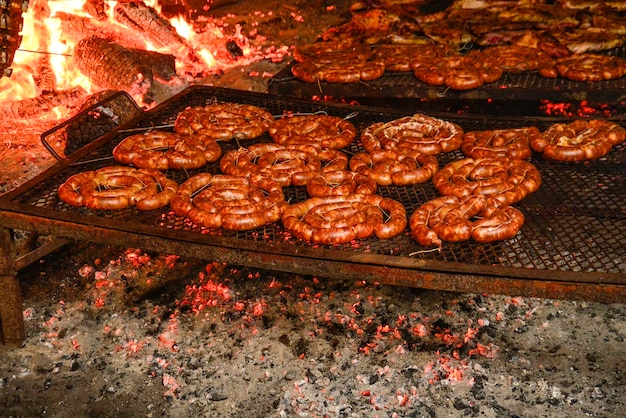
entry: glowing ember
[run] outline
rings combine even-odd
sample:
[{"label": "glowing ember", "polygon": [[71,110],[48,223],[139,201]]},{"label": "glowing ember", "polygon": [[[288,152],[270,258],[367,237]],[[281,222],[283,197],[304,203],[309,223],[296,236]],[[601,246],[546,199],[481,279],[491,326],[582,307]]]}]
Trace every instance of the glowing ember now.
[{"label": "glowing ember", "polygon": [[546,115],[551,116],[582,117],[607,117],[614,116],[623,112],[624,102],[612,103],[591,103],[586,100],[580,101],[579,103],[561,102],[553,102],[549,100],[542,100],[541,103],[540,108]]}]

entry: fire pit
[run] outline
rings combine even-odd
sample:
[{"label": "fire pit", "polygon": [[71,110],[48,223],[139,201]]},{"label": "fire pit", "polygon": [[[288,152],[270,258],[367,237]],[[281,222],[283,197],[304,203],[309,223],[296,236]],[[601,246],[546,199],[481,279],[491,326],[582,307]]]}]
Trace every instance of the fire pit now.
[{"label": "fire pit", "polygon": [[[266,60],[215,74],[191,83],[235,87],[239,90],[195,88],[148,114],[125,94],[105,92],[92,96],[81,87],[73,92],[69,114],[40,124],[39,116],[13,103],[7,119],[28,121],[5,131],[5,161],[15,161],[3,176],[19,188],[0,200],[3,262],[0,280],[2,330],[7,342],[25,346],[17,351],[1,346],[0,403],[6,414],[18,416],[300,416],[398,417],[403,416],[618,416],[626,403],[623,392],[624,293],[623,288],[623,146],[601,160],[567,167],[534,159],[551,178],[520,207],[530,220],[520,236],[504,244],[455,244],[439,252],[415,252],[407,236],[385,244],[372,238],[360,246],[318,247],[288,239],[279,225],[247,233],[207,233],[164,210],[149,216],[130,209],[121,213],[97,214],[63,205],[53,190],[67,174],[108,163],[87,160],[108,157],[112,146],[135,129],[171,122],[184,101],[201,104],[214,96],[269,106],[275,113],[287,109],[328,110],[342,116],[355,109],[334,101],[381,106],[361,109],[358,125],[422,110],[474,127],[523,125],[536,119],[541,126],[576,116],[602,116],[620,122],[624,104],[607,101],[531,98],[522,114],[519,103],[487,97],[478,99],[432,96],[398,99],[356,97],[362,84],[344,96],[316,87],[299,97],[249,94],[294,81],[273,76],[287,65]],[[334,22],[346,21],[350,3],[297,1],[250,5],[247,1],[214,11],[232,26],[241,22],[244,34],[258,46],[253,30],[266,37],[268,26],[279,27],[270,38],[286,45],[308,42]],[[392,186],[383,191],[414,206],[436,192],[429,186],[402,191]],[[60,88],[56,92],[37,95],[31,100],[48,115],[66,103]],[[24,236],[43,245],[30,254],[12,252]],[[302,190],[292,186],[287,192],[295,201],[304,198]],[[183,88],[167,86],[163,97]],[[49,164],[55,167],[29,182]],[[158,93],[152,106],[162,103]]]},{"label": "fire pit", "polygon": [[[68,206],[59,201],[56,190],[70,175],[110,164],[111,151],[129,132],[171,125],[179,113],[190,105],[203,106],[216,100],[257,105],[279,116],[285,112],[304,113],[324,112],[341,117],[355,114],[351,121],[360,129],[375,122],[392,120],[406,114],[377,108],[358,108],[282,98],[277,96],[203,87],[184,91],[151,111],[140,115],[74,153],[28,184],[4,195],[1,200],[0,222],[7,230],[20,229],[66,238],[133,245],[141,248],[207,257],[235,264],[331,277],[340,272],[342,277],[398,285],[433,289],[617,302],[624,299],[626,266],[624,254],[626,232],[620,210],[624,189],[619,177],[622,164],[620,149],[597,161],[580,164],[561,164],[537,158],[533,160],[545,179],[539,191],[525,199],[520,206],[527,220],[519,237],[493,244],[461,243],[447,245],[439,251],[425,251],[406,234],[383,240],[372,238],[340,246],[311,245],[293,238],[278,223],[246,232],[209,231],[189,224],[167,209],[143,212],[134,209],[96,212]],[[380,194],[400,201],[411,214],[420,204],[436,196],[433,184],[427,183],[408,187],[381,186]],[[444,115],[468,131],[525,126],[525,118],[483,118]],[[15,328],[5,327],[12,322],[4,318],[5,338],[11,341],[20,340],[19,318],[14,317]],[[284,190],[288,201],[295,203],[307,198],[304,189],[292,186]],[[168,173],[179,183],[196,171]],[[202,172],[219,173],[219,163],[214,163],[202,168]],[[49,144],[58,132],[53,130],[42,137]],[[442,156],[445,162],[460,158],[457,152]],[[556,119],[533,120],[541,128]],[[348,153],[359,153],[359,143],[353,142]],[[5,266],[11,266],[13,262],[5,251]],[[237,141],[223,144],[226,149],[238,146]],[[105,102],[98,107],[117,108]],[[255,141],[271,142],[267,137],[261,137]]]},{"label": "fire pit", "polygon": [[[285,248],[278,246],[271,251],[260,251],[268,242],[284,244],[283,231],[272,229],[233,236],[215,237],[217,243],[207,243],[230,260],[245,265],[265,265],[270,254],[284,265],[297,265],[292,257],[297,253],[303,267],[291,269],[297,273],[331,274],[337,263],[355,266],[354,277],[368,276],[389,283],[438,289],[470,291],[497,289],[506,293],[580,298],[613,301],[621,295],[622,254],[614,253],[612,244],[596,241],[622,225],[605,222],[606,233],[583,231],[584,237],[577,235],[577,225],[586,224],[589,211],[580,209],[573,200],[583,192],[570,183],[572,177],[585,177],[591,184],[612,184],[617,178],[612,165],[608,172],[594,171],[595,175],[574,173],[537,160],[554,184],[549,183],[542,189],[551,188],[543,198],[540,193],[524,208],[526,218],[537,222],[527,227],[528,241],[512,242],[480,249],[455,247],[448,253],[424,255],[404,238],[383,243],[366,243],[367,250],[356,248],[357,259],[342,256],[356,250],[347,248],[339,252],[316,248],[299,248],[293,253],[293,241]],[[119,3],[107,13],[100,2],[88,2],[89,13],[101,19],[83,20],[78,12],[70,15],[34,1],[31,11],[38,20],[28,24],[41,25],[50,17],[66,26],[63,35],[74,44],[74,64],[100,88],[126,90],[140,104],[150,95],[155,81],[180,76],[179,64],[186,69],[181,72],[193,75],[198,64],[205,71],[211,64],[201,48],[202,42],[193,36],[181,37],[171,21],[160,16],[157,10],[142,3]],[[406,75],[390,75],[364,86],[330,84],[318,85],[295,83],[284,74],[278,74],[268,86],[277,96],[257,96],[223,91],[224,96],[233,101],[260,103],[278,114],[304,106],[305,111],[334,111],[344,118],[350,110],[329,105],[277,99],[279,93],[313,98],[315,88],[323,88],[322,93],[349,101],[355,100],[380,105],[407,99],[401,106],[405,111],[361,111],[356,120],[361,128],[372,122],[398,117],[422,105],[446,107],[438,102],[446,94],[445,103],[464,100],[475,103],[532,101],[540,93],[552,92],[549,99],[559,99],[564,92],[578,97],[583,91],[580,84],[534,77],[510,75],[504,84],[486,86],[468,94],[435,92]],[[64,169],[54,168],[45,175],[69,176],[75,168],[86,165],[80,159],[99,161],[120,138],[106,133],[111,129],[143,129],[137,124],[146,123],[152,126],[167,126],[183,108],[191,103],[205,104],[214,91],[192,90],[188,93],[167,101],[154,113],[132,117],[139,110],[131,105],[116,110],[115,99],[101,103],[43,135],[44,144],[55,156],[60,157],[52,145],[61,133],[66,135],[66,155],[104,134],[101,138],[86,148],[96,155],[76,155],[72,165]],[[446,114],[442,117],[459,118],[458,123],[472,129],[521,126],[528,122],[524,117],[496,118],[489,122],[476,115],[475,108],[470,108],[467,117]],[[128,223],[123,233],[135,232],[141,241],[146,226],[161,223],[168,239],[179,239],[180,220],[161,213],[161,220],[145,219],[136,226],[124,218],[115,220]],[[436,195],[428,186],[408,192],[392,188],[383,192],[402,201],[409,212],[415,209],[415,205]],[[51,201],[23,188],[6,195],[7,209],[12,208],[17,197],[20,214],[30,212],[30,206],[39,207],[41,199]],[[223,46],[231,62],[221,61],[221,65],[233,65],[239,57],[254,57],[245,52],[246,38],[212,43]],[[584,91],[598,100],[618,101],[614,91],[624,79],[600,84]],[[558,202],[550,202],[552,193],[564,193],[572,196],[566,199],[576,216],[571,219],[555,216],[560,210]],[[609,198],[619,200],[623,196],[610,190],[607,195],[589,196],[592,213]],[[159,45],[160,52],[149,51],[127,43],[138,32],[144,37],[140,42]],[[44,218],[58,216],[73,224],[76,217],[56,209],[44,210]],[[546,219],[567,224],[549,225],[551,229],[569,232],[555,238],[544,230]],[[108,37],[86,36],[85,29],[94,25],[106,32]],[[118,25],[127,27],[121,34],[112,29],[107,14],[113,15]],[[37,187],[51,188],[44,195],[59,186],[51,178],[42,181]],[[111,221],[94,218],[94,224],[108,232]],[[561,118],[533,118],[533,123],[546,125]],[[246,249],[248,262],[228,252]],[[299,190],[292,190],[289,197],[294,202],[304,198]],[[547,241],[552,249],[546,259],[539,250]],[[95,116],[103,109],[113,112],[115,118]],[[582,243],[565,254],[560,253],[571,242]],[[447,275],[456,275],[462,279],[452,285]],[[614,211],[620,204],[610,201],[606,210]],[[494,278],[505,279],[511,284],[503,287]],[[415,270],[430,272],[416,279]],[[105,58],[104,64],[97,64],[102,51]],[[202,239],[192,244],[207,244],[206,237]],[[316,262],[327,257],[328,265]],[[133,222],[142,216],[132,213]],[[210,56],[219,57],[221,53],[213,51]],[[143,61],[148,61],[153,68],[145,67]],[[598,293],[599,283],[606,292]],[[560,190],[561,184],[567,185],[568,190]],[[93,125],[84,133],[86,124]]]}]

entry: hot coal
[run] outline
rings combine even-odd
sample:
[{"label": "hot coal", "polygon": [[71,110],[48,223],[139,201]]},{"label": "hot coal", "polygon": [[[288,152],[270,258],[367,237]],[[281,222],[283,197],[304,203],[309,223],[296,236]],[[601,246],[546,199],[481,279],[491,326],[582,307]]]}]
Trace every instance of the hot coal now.
[{"label": "hot coal", "polygon": [[[171,416],[176,414],[272,416],[351,414],[355,416],[444,416],[452,414],[506,417],[580,415],[607,417],[622,409],[626,402],[621,390],[621,342],[624,336],[625,305],[427,291],[409,292],[400,288],[258,270],[125,249],[88,244],[67,247],[21,273],[25,293],[28,337],[24,349],[3,351],[2,375],[15,377],[1,380],[0,401],[13,414],[45,411],[50,416],[60,415],[64,408],[109,416],[149,413]],[[55,400],[70,385],[73,395],[60,403]]]}]

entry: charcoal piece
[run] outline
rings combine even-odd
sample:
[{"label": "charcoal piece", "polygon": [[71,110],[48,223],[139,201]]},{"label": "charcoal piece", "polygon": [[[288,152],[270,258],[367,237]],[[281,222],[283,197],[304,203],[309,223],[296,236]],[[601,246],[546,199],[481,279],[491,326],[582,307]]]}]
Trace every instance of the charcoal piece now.
[{"label": "charcoal piece", "polygon": [[85,99],[78,114],[63,127],[58,133],[64,146],[63,152],[65,156],[69,155],[104,135],[107,134],[119,126],[138,115],[141,111],[130,100],[123,97],[112,98],[117,92],[110,90],[98,92]]},{"label": "charcoal piece", "polygon": [[239,45],[233,40],[229,40],[226,44],[226,48],[231,55],[233,59],[237,59],[243,56],[244,55],[243,51]]},{"label": "charcoal piece", "polygon": [[68,125],[65,131],[66,140],[64,150],[65,156],[69,155],[98,138],[112,131],[117,125],[116,120],[110,116],[100,108],[95,108],[87,113],[77,121]]},{"label": "charcoal piece", "polygon": [[82,40],[75,46],[73,58],[77,67],[84,75],[88,76],[93,83],[103,88],[121,91],[125,91],[135,97],[149,98],[149,93],[152,86],[153,77],[151,69],[135,55],[132,51],[106,39],[95,36],[91,36]]}]

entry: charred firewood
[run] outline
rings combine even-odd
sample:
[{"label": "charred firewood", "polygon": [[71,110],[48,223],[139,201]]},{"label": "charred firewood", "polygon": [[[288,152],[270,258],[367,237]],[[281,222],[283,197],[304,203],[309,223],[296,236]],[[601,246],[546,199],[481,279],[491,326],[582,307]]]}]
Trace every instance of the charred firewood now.
[{"label": "charred firewood", "polygon": [[39,92],[44,94],[52,92],[56,90],[56,77],[53,69],[48,55],[43,55],[38,59],[35,74],[33,74],[34,80]]},{"label": "charred firewood", "polygon": [[153,77],[157,80],[167,82],[176,76],[176,57],[171,54],[165,54],[154,51],[149,51],[142,49],[131,49],[129,50],[139,58],[143,63],[148,63],[153,73]]},{"label": "charred firewood", "polygon": [[84,74],[89,77],[92,82],[100,87],[113,90],[124,91],[135,97],[149,98],[149,93],[152,86],[153,76],[150,68],[128,49],[108,40],[96,36],[92,36],[82,40],[75,46],[73,58],[78,69]]},{"label": "charred firewood", "polygon": [[169,21],[161,17],[155,9],[146,5],[142,2],[130,2],[128,3],[118,3],[114,8],[114,15],[116,20],[121,24],[136,31],[143,36],[152,44],[159,49],[166,51],[191,62],[198,62],[199,58],[194,50],[189,46],[184,38],[178,34],[175,28],[171,25]]},{"label": "charred firewood", "polygon": [[75,44],[88,37],[96,33],[102,38],[106,38],[126,48],[133,48],[140,49],[146,47],[146,43],[140,38],[134,36],[135,33],[129,30],[125,31],[123,29],[107,23],[94,20],[87,17],[82,17],[74,14],[63,12],[57,12],[54,17],[60,19],[60,39],[69,43]]},{"label": "charred firewood", "polygon": [[0,120],[16,122],[21,121],[32,123],[39,115],[50,112],[55,108],[59,107],[68,110],[68,114],[74,109],[80,106],[86,93],[80,86],[69,90],[60,91],[56,91],[33,98],[9,102],[5,104],[0,105]]},{"label": "charred firewood", "polygon": [[107,15],[104,0],[86,0],[82,8],[87,13],[93,18],[99,21],[103,21],[107,19]]},{"label": "charred firewood", "polygon": [[[37,59],[35,68],[33,74],[33,78],[40,94],[44,94],[52,92],[56,90],[56,77],[50,60],[50,56],[46,54],[42,54]],[[48,17],[50,12],[47,3],[40,0],[38,0],[32,3],[33,8],[32,12],[35,18],[34,24],[34,30],[39,36],[39,43],[38,47],[40,51],[49,51],[49,28],[42,22]]]}]

